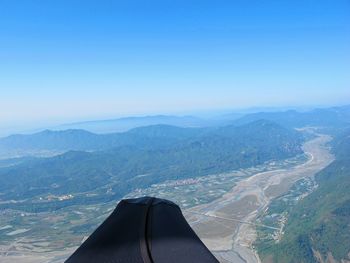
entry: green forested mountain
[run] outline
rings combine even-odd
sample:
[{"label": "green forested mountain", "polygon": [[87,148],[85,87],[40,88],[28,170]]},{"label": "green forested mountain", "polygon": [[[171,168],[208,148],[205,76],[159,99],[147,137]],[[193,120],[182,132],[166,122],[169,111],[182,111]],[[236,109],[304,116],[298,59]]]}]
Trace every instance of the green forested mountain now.
[{"label": "green forested mountain", "polygon": [[350,130],[335,138],[333,145],[334,152],[336,156],[336,160],[316,176],[316,180],[319,186],[313,193],[298,203],[291,211],[285,229],[285,233],[281,242],[272,246],[260,251],[265,259],[268,255],[272,255],[275,262],[291,263],[332,262],[346,262],[350,261],[350,158]]},{"label": "green forested mountain", "polygon": [[[88,191],[101,187],[110,188],[109,195],[101,195],[93,198],[114,198],[122,196],[132,189],[143,187],[169,179],[176,179],[192,177],[227,171],[234,169],[247,167],[260,164],[266,161],[288,158],[302,152],[301,148],[302,138],[299,133],[282,127],[269,121],[257,121],[240,127],[230,126],[212,129],[184,129],[168,126],[149,127],[142,130],[135,130],[127,133],[142,134],[142,139],[146,141],[142,147],[135,144],[127,144],[101,151],[90,153],[86,152],[72,151],[56,157],[25,162],[19,165],[0,169],[0,189],[2,200],[21,200],[49,194],[61,195]],[[13,206],[29,210],[33,208],[34,203],[21,202],[17,204],[7,204],[0,205],[3,208]],[[60,201],[59,206],[81,201],[78,197],[66,203]],[[39,209],[45,209],[45,205],[41,204]]]}]

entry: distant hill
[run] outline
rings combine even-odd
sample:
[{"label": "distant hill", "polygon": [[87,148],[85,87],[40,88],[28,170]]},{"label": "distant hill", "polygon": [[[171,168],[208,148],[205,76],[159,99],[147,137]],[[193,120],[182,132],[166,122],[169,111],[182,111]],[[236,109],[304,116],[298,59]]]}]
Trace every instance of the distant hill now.
[{"label": "distant hill", "polygon": [[33,134],[25,135],[17,134],[19,135],[11,135],[7,137],[0,139],[0,149],[5,149],[36,150],[40,149],[43,150],[60,150],[79,149],[84,150],[93,149],[97,147],[95,145],[101,143],[98,135],[82,130],[74,130],[56,131],[46,130],[41,132]]},{"label": "distant hill", "polygon": [[62,153],[68,151],[94,151],[123,146],[124,145],[137,145],[141,147],[149,145],[155,147],[160,144],[168,144],[180,139],[188,138],[204,131],[206,129],[187,128],[183,128],[166,125],[155,125],[151,126],[136,128],[124,133],[100,134],[96,134],[83,130],[72,130],[56,131],[46,130],[38,133],[26,135],[12,135],[4,138],[0,138],[0,156],[13,156],[17,157],[29,155],[39,155],[47,152]]},{"label": "distant hill", "polygon": [[201,119],[196,117],[190,116],[179,116],[157,115],[152,116],[132,117],[119,118],[117,119],[102,120],[82,122],[61,125],[53,128],[53,130],[81,129],[96,133],[107,133],[124,132],[134,128],[145,126],[157,125],[161,124],[182,127],[204,127],[209,125],[209,121]]},{"label": "distant hill", "polygon": [[284,111],[280,112],[263,112],[248,114],[234,121],[234,124],[239,125],[245,124],[254,121],[261,119],[269,120],[280,124],[286,127],[305,127],[303,126],[337,127],[350,126],[350,105],[346,106],[318,109],[313,110],[304,112],[300,112],[293,110]]},{"label": "distant hill", "polygon": [[334,139],[333,148],[336,156],[336,160],[317,175],[316,180],[319,186],[316,190],[296,205],[289,214],[287,224],[284,231],[285,233],[281,242],[269,248],[265,248],[264,254],[271,254],[274,262],[296,263],[323,262],[350,262],[350,153],[350,130]]},{"label": "distant hill", "polygon": [[142,138],[157,138],[150,144],[126,144],[106,150],[91,153],[72,151],[56,157],[25,162],[19,165],[0,169],[0,190],[2,199],[25,199],[50,193],[60,195],[89,191],[101,187],[109,188],[111,194],[104,194],[88,199],[75,198],[66,202],[49,203],[33,203],[1,204],[0,208],[13,207],[20,209],[34,211],[52,209],[56,209],[63,206],[79,203],[112,200],[121,197],[133,189],[141,188],[170,179],[180,179],[229,171],[233,169],[243,168],[261,164],[267,161],[284,159],[302,153],[301,147],[302,139],[298,132],[284,128],[269,121],[257,121],[240,127],[230,126],[208,129],[186,129],[168,126],[152,126],[133,130],[124,134],[129,135],[142,134]]}]

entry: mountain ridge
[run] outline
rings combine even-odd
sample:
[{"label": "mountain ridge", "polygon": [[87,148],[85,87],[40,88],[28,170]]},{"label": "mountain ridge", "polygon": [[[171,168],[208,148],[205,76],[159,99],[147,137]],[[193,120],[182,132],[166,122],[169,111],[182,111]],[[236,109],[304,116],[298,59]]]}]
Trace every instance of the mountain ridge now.
[{"label": "mountain ridge", "polygon": [[[174,140],[169,143],[160,143],[155,147],[153,143],[141,146],[136,144],[124,145],[106,150],[94,152],[71,151],[55,157],[38,159],[9,167],[0,169],[0,190],[3,194],[1,199],[22,199],[45,195],[49,190],[51,194],[62,195],[70,194],[74,192],[84,192],[110,184],[112,195],[103,195],[98,198],[119,198],[133,189],[146,187],[152,184],[167,180],[181,179],[225,172],[235,169],[258,165],[267,161],[285,159],[302,153],[301,146],[303,139],[299,133],[268,121],[261,121],[240,127],[231,126],[207,130],[194,136],[184,137],[180,140]],[[49,208],[42,203],[34,204],[19,203],[17,208],[30,210],[41,209],[56,209],[68,203],[60,202]],[[82,200],[77,198],[67,202],[74,203]],[[141,173],[149,176],[139,177]],[[7,205],[0,205],[4,210]]]}]

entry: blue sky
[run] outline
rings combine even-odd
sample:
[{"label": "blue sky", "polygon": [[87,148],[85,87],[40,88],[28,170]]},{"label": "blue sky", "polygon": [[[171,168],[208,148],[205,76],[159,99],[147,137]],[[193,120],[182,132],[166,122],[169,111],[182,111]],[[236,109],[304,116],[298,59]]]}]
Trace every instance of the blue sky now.
[{"label": "blue sky", "polygon": [[334,0],[297,0],[255,1],[249,0],[219,1],[163,0],[79,1],[73,0],[61,1],[1,0],[0,8],[0,123],[8,125],[37,122],[83,120],[134,114],[189,112],[202,109],[222,109],[263,106],[348,104],[350,97],[350,1]]}]

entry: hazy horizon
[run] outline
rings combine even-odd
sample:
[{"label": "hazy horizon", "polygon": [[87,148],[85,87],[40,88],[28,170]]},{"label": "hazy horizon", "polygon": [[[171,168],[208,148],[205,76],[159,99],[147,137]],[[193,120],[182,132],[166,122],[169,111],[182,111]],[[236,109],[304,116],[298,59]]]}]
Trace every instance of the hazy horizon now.
[{"label": "hazy horizon", "polygon": [[0,2],[0,44],[1,96],[0,127],[34,127],[89,120],[114,118],[133,115],[174,114],[186,114],[198,111],[214,111],[260,107],[309,107],[313,105],[344,105],[350,102],[350,80],[347,75],[350,70],[350,19],[348,12],[350,5],[348,1],[288,1],[281,3],[274,1],[263,3],[256,1],[213,2],[209,1],[152,1],[146,3],[142,1],[127,2],[111,1],[62,1],[54,3],[39,1],[24,1],[19,4],[11,1]]},{"label": "hazy horizon", "polygon": [[321,108],[348,106],[348,104],[325,104],[323,105],[283,106],[255,106],[243,108],[225,108],[201,109],[190,111],[174,111],[152,112],[145,112],[125,114],[120,114],[101,116],[90,116],[79,118],[72,118],[48,120],[25,121],[12,123],[4,123],[0,124],[0,138],[13,134],[19,133],[28,134],[37,132],[48,129],[55,129],[65,125],[89,122],[95,122],[113,120],[126,118],[139,117],[166,116],[174,116],[178,117],[191,116],[203,119],[215,119],[220,118],[228,114],[241,114],[243,115],[258,112],[273,112],[291,110],[295,110],[301,112]]}]

